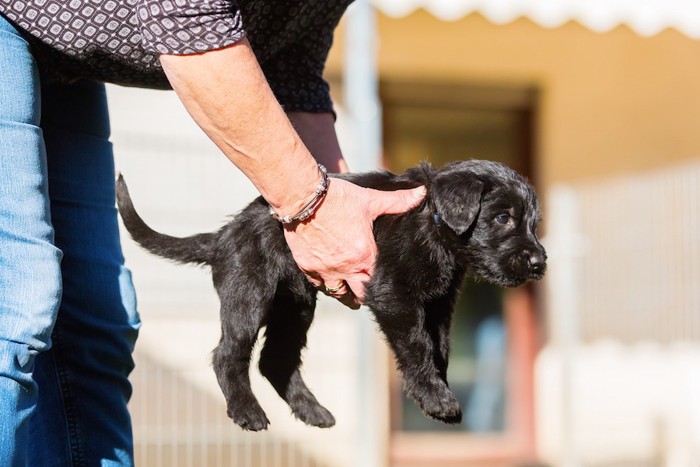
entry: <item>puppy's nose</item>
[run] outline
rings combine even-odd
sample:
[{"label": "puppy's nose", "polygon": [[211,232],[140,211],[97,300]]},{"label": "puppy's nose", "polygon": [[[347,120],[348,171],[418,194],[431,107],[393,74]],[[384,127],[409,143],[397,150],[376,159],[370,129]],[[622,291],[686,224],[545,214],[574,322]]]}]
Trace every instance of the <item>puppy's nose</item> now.
[{"label": "puppy's nose", "polygon": [[543,274],[546,268],[546,255],[541,252],[537,252],[529,255],[528,263],[531,274],[535,275],[539,275]]}]

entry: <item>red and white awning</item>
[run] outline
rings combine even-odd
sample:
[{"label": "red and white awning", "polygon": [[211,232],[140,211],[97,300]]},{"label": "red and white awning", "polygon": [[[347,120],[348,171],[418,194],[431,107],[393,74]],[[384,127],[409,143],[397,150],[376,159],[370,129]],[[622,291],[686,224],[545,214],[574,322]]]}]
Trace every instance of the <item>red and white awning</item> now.
[{"label": "red and white awning", "polygon": [[692,38],[700,38],[700,0],[370,0],[372,4],[385,14],[397,17],[405,16],[417,9],[425,9],[442,20],[455,20],[471,13],[478,13],[497,24],[504,24],[525,16],[543,27],[556,27],[573,20],[596,32],[604,32],[614,28],[621,24],[625,24],[641,35],[650,36],[668,28],[673,28]]}]

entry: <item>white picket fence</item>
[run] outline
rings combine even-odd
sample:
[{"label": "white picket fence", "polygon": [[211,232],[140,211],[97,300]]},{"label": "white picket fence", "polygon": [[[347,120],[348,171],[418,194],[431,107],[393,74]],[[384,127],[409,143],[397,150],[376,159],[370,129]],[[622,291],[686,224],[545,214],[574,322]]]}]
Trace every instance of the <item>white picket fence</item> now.
[{"label": "white picket fence", "polygon": [[548,342],[538,357],[538,420],[541,452],[558,466],[573,467],[600,465],[654,465],[668,467],[696,465],[700,456],[700,330],[700,159],[651,171],[553,187],[547,197],[547,247],[551,257],[546,282]]}]

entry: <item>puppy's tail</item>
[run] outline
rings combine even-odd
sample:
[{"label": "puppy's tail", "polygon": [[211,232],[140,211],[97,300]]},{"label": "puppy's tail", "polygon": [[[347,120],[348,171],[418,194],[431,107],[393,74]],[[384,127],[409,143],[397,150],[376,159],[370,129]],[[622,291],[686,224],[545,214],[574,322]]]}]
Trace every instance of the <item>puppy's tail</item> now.
[{"label": "puppy's tail", "polygon": [[127,186],[121,174],[119,174],[116,184],[116,193],[118,209],[127,230],[135,241],[145,249],[156,255],[182,263],[192,263],[205,264],[209,263],[213,244],[216,236],[212,233],[199,234],[184,238],[173,237],[154,231],[143,221],[134,208]]}]

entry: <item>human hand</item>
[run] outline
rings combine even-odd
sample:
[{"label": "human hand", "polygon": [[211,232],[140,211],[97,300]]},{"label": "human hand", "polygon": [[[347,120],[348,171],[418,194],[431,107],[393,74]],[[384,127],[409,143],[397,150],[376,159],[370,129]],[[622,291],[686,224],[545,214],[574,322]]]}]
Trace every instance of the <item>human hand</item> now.
[{"label": "human hand", "polygon": [[369,280],[374,270],[377,248],[373,234],[373,221],[381,215],[403,213],[418,205],[425,195],[425,187],[387,192],[363,188],[344,180],[332,178],[330,182],[328,192],[322,204],[309,221],[285,227],[285,237],[296,262],[311,283],[348,306],[357,310],[365,297],[364,283]]}]

